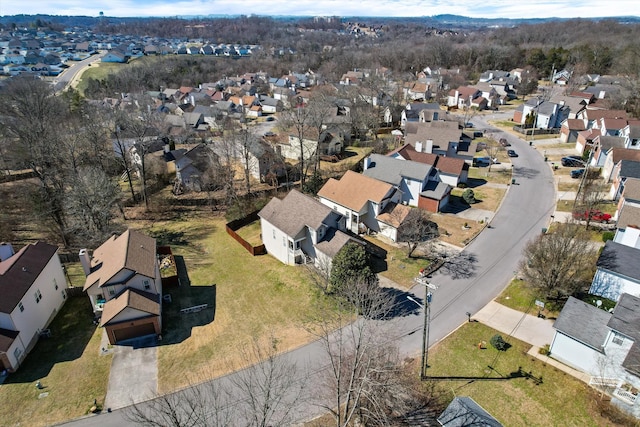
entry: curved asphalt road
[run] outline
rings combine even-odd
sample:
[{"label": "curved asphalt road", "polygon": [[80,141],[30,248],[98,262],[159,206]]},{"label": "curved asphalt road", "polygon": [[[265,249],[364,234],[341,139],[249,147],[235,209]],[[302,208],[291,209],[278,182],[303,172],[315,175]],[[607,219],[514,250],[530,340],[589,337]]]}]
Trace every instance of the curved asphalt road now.
[{"label": "curved asphalt road", "polygon": [[[444,338],[467,320],[467,312],[474,314],[499,294],[509,282],[517,269],[525,244],[541,232],[542,228],[547,227],[554,209],[555,193],[552,173],[540,154],[527,143],[512,135],[493,129],[496,140],[504,136],[520,156],[513,159],[513,176],[517,183],[510,186],[500,208],[491,222],[491,227],[484,230],[462,253],[473,260],[473,271],[467,277],[457,278],[438,272],[430,281],[439,287],[434,291],[431,305],[430,346]],[[420,311],[393,320],[395,335],[389,338],[397,342],[402,356],[416,356],[420,352],[422,336],[423,315]],[[307,390],[318,390],[319,371],[323,369],[323,350],[317,341],[289,352],[285,356],[305,370],[303,376],[307,382]],[[113,412],[71,421],[68,426],[120,426],[128,424],[121,409]],[[317,404],[318,397],[310,395],[297,411],[299,420],[307,420],[324,412]],[[425,292],[423,285],[416,285],[409,292],[417,298],[424,300]],[[476,128],[489,129],[485,117],[477,117],[472,120]],[[231,375],[212,381],[226,383]]]}]

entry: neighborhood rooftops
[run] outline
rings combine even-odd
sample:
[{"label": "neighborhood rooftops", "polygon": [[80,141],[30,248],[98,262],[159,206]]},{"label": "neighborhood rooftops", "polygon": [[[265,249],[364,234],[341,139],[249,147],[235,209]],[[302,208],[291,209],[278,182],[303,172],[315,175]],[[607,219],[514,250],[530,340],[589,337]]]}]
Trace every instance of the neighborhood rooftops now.
[{"label": "neighborhood rooftops", "polygon": [[34,244],[28,244],[19,251],[4,261],[0,262],[0,313],[11,313],[41,273],[44,268],[58,250],[57,246],[42,242],[38,242]]},{"label": "neighborhood rooftops", "polygon": [[100,320],[102,326],[107,324],[125,309],[134,309],[143,312],[149,313],[150,316],[160,316],[160,310],[159,295],[146,292],[132,288],[127,288],[124,292],[106,303]]},{"label": "neighborhood rooftops", "polygon": [[368,201],[380,204],[385,197],[389,195],[393,188],[390,184],[349,170],[338,180],[331,178],[321,189],[318,193],[318,196],[339,204],[357,212],[361,211]]},{"label": "neighborhood rooftops", "polygon": [[156,240],[135,230],[127,230],[119,236],[112,236],[94,251],[91,261],[91,271],[86,279],[84,290],[95,284],[102,286],[110,281],[123,268],[154,279],[156,271]]}]

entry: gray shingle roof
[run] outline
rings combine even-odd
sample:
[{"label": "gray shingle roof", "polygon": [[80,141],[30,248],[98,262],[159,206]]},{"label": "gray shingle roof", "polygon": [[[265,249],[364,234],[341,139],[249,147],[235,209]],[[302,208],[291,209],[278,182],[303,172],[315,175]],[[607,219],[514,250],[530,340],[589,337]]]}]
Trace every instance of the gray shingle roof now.
[{"label": "gray shingle roof", "polygon": [[630,178],[628,177],[635,178],[640,178],[640,162],[629,160],[621,160],[620,173],[620,177]]},{"label": "gray shingle roof", "polygon": [[596,264],[599,269],[605,270],[625,276],[636,281],[640,281],[640,249],[635,248],[611,241],[607,241],[603,250]]},{"label": "gray shingle roof", "polygon": [[318,229],[332,212],[330,208],[311,197],[303,194],[296,190],[292,190],[285,198],[281,200],[275,197],[259,212],[259,216],[289,236],[295,237],[307,226],[315,230]]},{"label": "gray shingle roof", "polygon": [[442,426],[449,427],[485,426],[494,427],[502,427],[502,424],[497,420],[470,397],[456,397],[443,412],[437,420]]},{"label": "gray shingle roof", "polygon": [[373,154],[369,156],[370,164],[368,168],[362,173],[366,176],[386,182],[393,185],[400,185],[404,178],[420,181],[426,180],[433,166],[408,160],[401,160],[392,158],[378,154]]},{"label": "gray shingle roof", "polygon": [[609,331],[607,324],[611,318],[612,314],[586,303],[573,297],[569,297],[553,326],[558,331],[599,351],[601,350]]},{"label": "gray shingle roof", "polygon": [[429,181],[425,187],[424,191],[421,194],[421,196],[440,201],[450,192],[451,186],[443,182]]},{"label": "gray shingle roof", "polygon": [[608,324],[610,328],[627,336],[632,338],[634,342],[627,356],[623,362],[622,366],[636,375],[640,372],[640,346],[638,345],[640,340],[640,298],[626,293],[621,295],[615,308],[612,316]]}]

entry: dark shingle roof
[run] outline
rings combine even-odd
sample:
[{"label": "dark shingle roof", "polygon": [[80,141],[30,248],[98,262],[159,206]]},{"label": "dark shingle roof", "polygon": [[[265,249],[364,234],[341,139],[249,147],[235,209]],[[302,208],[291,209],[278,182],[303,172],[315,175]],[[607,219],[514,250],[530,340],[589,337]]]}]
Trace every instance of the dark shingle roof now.
[{"label": "dark shingle roof", "polygon": [[637,375],[640,373],[640,348],[639,344],[640,336],[640,298],[626,293],[621,295],[615,308],[612,316],[607,325],[612,329],[625,335],[633,339],[634,342],[622,365],[626,369]]},{"label": "dark shingle roof", "polygon": [[622,275],[633,280],[640,281],[640,249],[635,248],[611,241],[607,241],[603,250],[596,264],[598,268]]},{"label": "dark shingle roof", "polygon": [[401,160],[392,158],[378,154],[373,154],[369,156],[370,162],[370,166],[362,173],[367,176],[395,185],[400,185],[404,177],[414,180],[423,181],[428,177],[433,166],[408,160]]},{"label": "dark shingle roof", "polygon": [[494,427],[502,427],[502,424],[497,420],[470,397],[456,397],[453,400],[437,420],[442,426],[449,427],[485,426]]},{"label": "dark shingle roof", "polygon": [[569,297],[553,326],[557,331],[562,333],[599,351],[600,351],[609,332],[607,325],[612,315],[609,313],[573,297]]},{"label": "dark shingle roof", "polygon": [[0,313],[11,313],[23,297],[58,250],[57,246],[52,245],[42,242],[27,245],[11,257],[0,263]]},{"label": "dark shingle roof", "polygon": [[318,201],[296,190],[292,190],[283,200],[274,197],[259,213],[260,217],[288,235],[294,237],[298,235],[306,225],[316,231],[333,211],[329,208]]},{"label": "dark shingle roof", "polygon": [[620,169],[620,176],[627,178],[640,178],[640,162],[629,160],[621,160],[620,163],[621,164]]}]

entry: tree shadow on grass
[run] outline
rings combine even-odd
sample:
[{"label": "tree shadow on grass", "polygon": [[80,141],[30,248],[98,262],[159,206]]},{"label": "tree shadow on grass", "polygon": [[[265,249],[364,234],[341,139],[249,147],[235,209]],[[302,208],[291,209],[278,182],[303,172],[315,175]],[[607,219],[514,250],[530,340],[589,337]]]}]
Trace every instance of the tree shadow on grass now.
[{"label": "tree shadow on grass", "polygon": [[47,376],[56,363],[72,361],[81,357],[93,335],[96,331],[96,327],[93,322],[93,315],[89,299],[85,294],[75,297],[69,296],[66,302],[50,325],[51,337],[43,337],[39,339],[33,350],[29,353],[16,373],[10,374],[4,383],[21,383],[34,382]]}]

